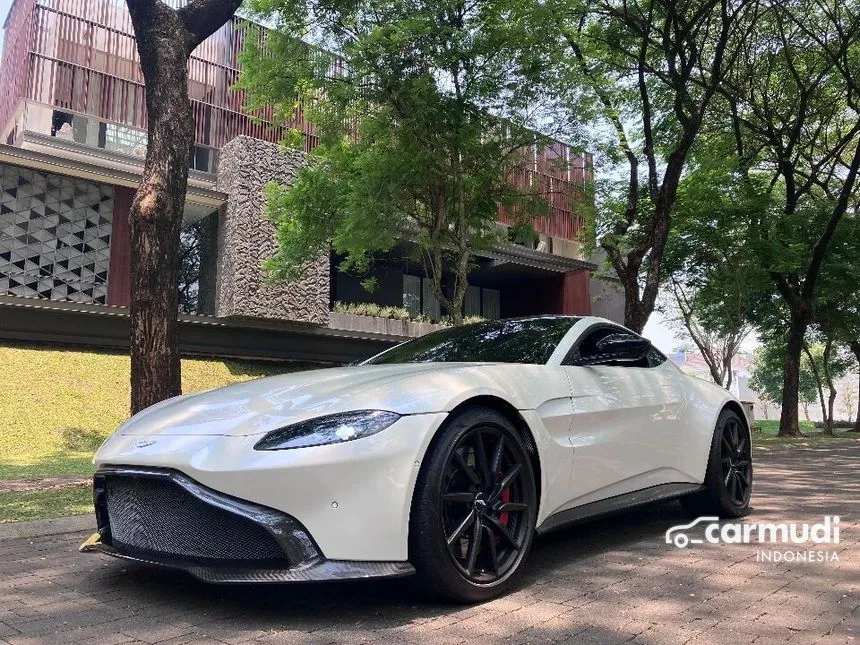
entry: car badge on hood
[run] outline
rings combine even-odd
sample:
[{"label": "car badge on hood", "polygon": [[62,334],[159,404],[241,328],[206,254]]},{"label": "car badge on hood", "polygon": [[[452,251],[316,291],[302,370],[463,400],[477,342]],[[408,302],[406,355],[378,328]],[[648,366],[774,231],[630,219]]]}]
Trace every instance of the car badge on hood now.
[{"label": "car badge on hood", "polygon": [[157,441],[153,439],[137,439],[134,444],[136,448],[144,448],[153,445]]}]

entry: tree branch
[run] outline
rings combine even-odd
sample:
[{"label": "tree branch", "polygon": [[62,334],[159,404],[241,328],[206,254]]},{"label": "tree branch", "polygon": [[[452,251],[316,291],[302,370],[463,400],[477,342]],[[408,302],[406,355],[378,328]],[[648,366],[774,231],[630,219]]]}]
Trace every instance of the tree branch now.
[{"label": "tree branch", "polygon": [[189,55],[198,46],[231,18],[242,4],[242,0],[191,0],[185,5],[176,11],[188,35],[187,46]]}]

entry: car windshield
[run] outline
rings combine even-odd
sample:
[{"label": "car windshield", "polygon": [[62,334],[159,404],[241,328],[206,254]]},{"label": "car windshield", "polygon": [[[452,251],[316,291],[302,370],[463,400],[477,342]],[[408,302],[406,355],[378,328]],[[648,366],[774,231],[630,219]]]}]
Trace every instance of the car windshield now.
[{"label": "car windshield", "polygon": [[560,341],[580,318],[572,317],[561,317],[500,320],[454,327],[428,334],[397,346],[367,360],[364,364],[424,363],[437,362],[492,362],[545,364]]}]

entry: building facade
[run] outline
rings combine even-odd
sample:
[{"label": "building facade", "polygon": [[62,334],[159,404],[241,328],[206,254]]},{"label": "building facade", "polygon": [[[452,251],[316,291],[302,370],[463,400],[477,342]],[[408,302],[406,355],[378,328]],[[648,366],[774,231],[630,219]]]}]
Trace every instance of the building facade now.
[{"label": "building facade", "polygon": [[[129,300],[129,261],[128,210],[141,173],[147,142],[144,88],[130,19],[124,3],[113,0],[15,0],[5,21],[5,39],[0,72],[0,234],[0,337],[121,346],[127,344],[127,307]],[[407,309],[411,314],[434,321],[445,315],[431,292],[422,268],[402,259],[410,253],[396,252],[376,263],[377,292],[364,292],[357,278],[337,271],[337,257],[320,257],[302,283],[276,286],[266,284],[260,263],[276,250],[272,226],[262,218],[262,186],[272,180],[288,184],[317,142],[313,126],[297,114],[291,123],[272,123],[265,112],[252,117],[243,110],[245,96],[231,89],[239,74],[238,56],[249,32],[236,17],[194,51],[189,66],[189,92],[196,123],[196,138],[184,214],[180,292],[183,349],[190,352],[332,361],[351,360],[430,327],[374,320],[332,312],[345,304],[370,303]],[[466,314],[492,318],[543,313],[592,313],[618,319],[624,304],[613,282],[594,278],[595,265],[583,257],[577,239],[582,220],[579,214],[592,176],[591,157],[559,143],[534,152],[513,181],[540,186],[550,206],[549,216],[534,221],[538,241],[531,246],[503,245],[478,256],[466,300]],[[291,128],[304,134],[304,150],[282,151],[277,144]],[[511,222],[500,209],[500,226]]]}]

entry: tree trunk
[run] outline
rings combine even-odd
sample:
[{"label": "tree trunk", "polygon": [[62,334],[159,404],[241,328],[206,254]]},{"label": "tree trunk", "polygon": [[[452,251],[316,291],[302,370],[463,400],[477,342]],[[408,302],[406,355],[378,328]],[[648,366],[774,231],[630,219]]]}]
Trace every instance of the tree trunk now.
[{"label": "tree trunk", "polygon": [[803,350],[806,354],[810,362],[810,369],[812,370],[817,390],[822,417],[823,430],[824,434],[833,434],[829,429],[829,425],[826,405],[823,390],[823,386],[821,378],[813,356],[810,351],[806,343],[803,343]]},{"label": "tree trunk", "polygon": [[[726,390],[731,391],[731,387],[733,383],[733,375],[732,362],[731,358],[729,358],[724,370],[725,377],[725,381],[724,386]],[[740,390],[739,393],[740,396]]]},{"label": "tree trunk", "polygon": [[[854,426],[850,431],[860,433],[860,371],[858,373],[858,387],[857,410]],[[859,371],[860,369],[860,342],[852,342],[849,346],[857,361]]]},{"label": "tree trunk", "polygon": [[[188,96],[187,54],[184,30],[175,11],[160,3],[149,6],[151,12],[132,11],[145,86],[148,123],[148,143],[143,175],[129,214],[131,245],[131,383],[133,414],[153,404],[181,393],[178,333],[178,295],[177,290],[178,250],[188,173],[194,137],[194,120]],[[137,27],[142,18],[147,25]]]},{"label": "tree trunk", "polygon": [[831,374],[829,364],[832,348],[832,341],[828,339],[823,356],[823,370],[826,383],[828,387],[828,397],[826,413],[826,417],[824,421],[824,434],[832,436],[834,432],[834,428],[833,424],[834,418],[834,404],[837,393]]},{"label": "tree trunk", "polygon": [[188,94],[188,61],[191,51],[232,16],[240,2],[232,0],[194,0],[176,11],[157,0],[128,0],[146,91],[148,142],[143,174],[129,213],[131,249],[131,410],[133,414],[147,407],[181,392],[178,328],[178,251],[188,174],[195,134],[193,114]]},{"label": "tree trunk", "polygon": [[798,413],[799,401],[799,380],[801,355],[806,328],[806,324],[800,321],[793,320],[789,328],[785,358],[781,415],[778,436],[802,436],[799,427]]},{"label": "tree trunk", "polygon": [[638,276],[624,274],[623,278],[620,274],[618,275],[621,280],[624,287],[625,295],[624,326],[638,334],[642,334],[649,317],[653,310],[649,311],[644,307],[639,297],[639,285]]},{"label": "tree trunk", "polygon": [[461,248],[456,269],[455,281],[451,303],[451,314],[453,325],[461,325],[464,321],[464,306],[465,296],[468,286],[469,260],[471,256],[468,248]]}]

